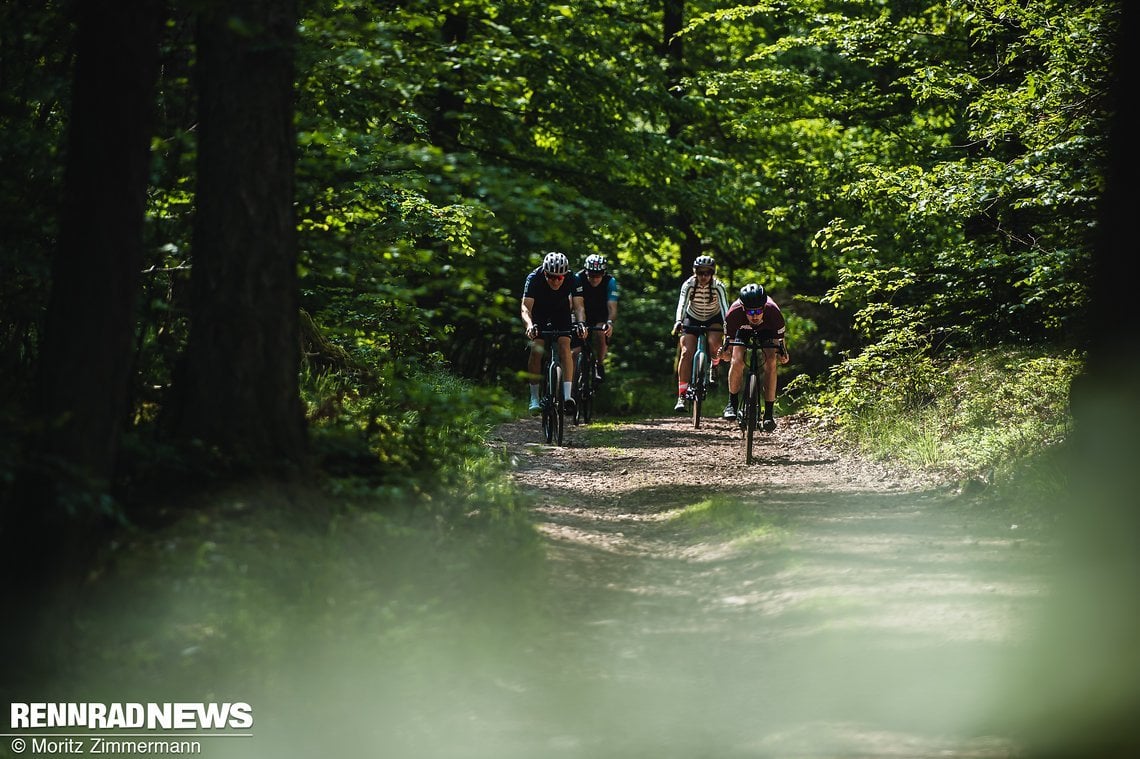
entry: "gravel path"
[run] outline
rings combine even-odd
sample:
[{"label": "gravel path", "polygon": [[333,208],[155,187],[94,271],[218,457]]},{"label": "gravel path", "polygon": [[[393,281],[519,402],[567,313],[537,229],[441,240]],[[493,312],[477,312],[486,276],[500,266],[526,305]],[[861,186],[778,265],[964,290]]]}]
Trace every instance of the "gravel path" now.
[{"label": "gravel path", "polygon": [[1049,547],[1029,530],[933,477],[854,458],[812,441],[807,420],[785,416],[776,432],[761,437],[760,463],[745,467],[739,436],[722,420],[708,418],[697,431],[685,417],[567,428],[566,446],[542,446],[539,421],[527,418],[501,427],[494,440],[513,456],[515,480],[532,497],[534,521],[547,539],[552,614],[563,630],[546,653],[572,673],[570,692],[591,694],[568,716],[552,719],[563,756],[827,756],[1010,756],[1016,753],[1009,698],[1020,689],[1025,665],[1023,652],[1048,593]]}]

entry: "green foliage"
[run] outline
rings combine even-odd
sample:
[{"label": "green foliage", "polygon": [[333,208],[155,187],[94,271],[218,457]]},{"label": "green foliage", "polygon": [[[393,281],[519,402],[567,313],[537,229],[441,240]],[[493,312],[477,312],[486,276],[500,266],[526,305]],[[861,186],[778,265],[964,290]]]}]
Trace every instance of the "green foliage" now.
[{"label": "green foliage", "polygon": [[[683,58],[668,57],[660,9],[643,3],[577,0],[551,8],[538,2],[309,0],[302,4],[297,53],[297,219],[300,237],[302,304],[322,333],[353,356],[351,367],[312,366],[305,390],[321,455],[368,487],[409,488],[416,462],[437,461],[428,444],[444,444],[447,476],[462,479],[470,431],[488,423],[474,408],[508,409],[525,392],[517,376],[526,360],[518,313],[523,278],[547,249],[564,250],[576,264],[592,252],[605,254],[622,286],[621,313],[599,411],[610,414],[658,413],[671,392],[675,342],[667,336],[684,256],[711,252],[730,288],[758,280],[778,297],[788,316],[796,365],[781,375],[823,374],[846,354],[829,381],[798,380],[794,390],[820,389],[817,405],[843,419],[863,416],[869,397],[916,409],[946,394],[945,362],[969,350],[1015,346],[1055,353],[1082,344],[1097,196],[1103,187],[1109,74],[1119,7],[1115,2],[919,0],[903,3],[802,0],[728,7],[703,0],[684,3]],[[6,4],[0,12],[0,57],[6,85],[0,97],[0,227],[0,339],[6,430],[29,428],[27,402],[49,284],[71,81],[68,6]],[[158,93],[131,422],[142,440],[161,413],[185,340],[197,152],[192,14],[168,21]],[[447,385],[446,374],[462,376],[498,395]]]},{"label": "green foliage", "polygon": [[814,382],[804,377],[793,390],[811,399],[806,410],[828,421],[835,436],[872,455],[904,461],[913,465],[946,471],[962,478],[1006,475],[1025,461],[1065,440],[1071,423],[1068,405],[1069,385],[1084,363],[1079,355],[1021,349],[980,350],[934,360],[922,341],[904,343],[905,330],[890,329],[888,340],[871,345],[858,356],[839,365],[825,381]]},{"label": "green foliage", "polygon": [[337,492],[378,494],[397,504],[413,497],[429,501],[443,494],[450,495],[449,504],[486,500],[497,487],[504,463],[485,448],[485,436],[490,427],[513,416],[509,399],[500,391],[476,387],[453,376],[441,366],[427,367],[390,361],[385,350],[366,345],[354,347],[355,370],[336,373],[307,374],[303,389],[321,467],[332,479]]}]

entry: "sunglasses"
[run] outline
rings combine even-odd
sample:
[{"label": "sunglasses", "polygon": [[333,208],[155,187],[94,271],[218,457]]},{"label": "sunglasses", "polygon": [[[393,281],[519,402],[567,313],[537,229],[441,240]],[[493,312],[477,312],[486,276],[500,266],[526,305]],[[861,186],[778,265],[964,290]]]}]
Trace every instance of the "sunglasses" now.
[{"label": "sunglasses", "polygon": [[764,310],[762,307],[758,309],[746,309],[746,314],[749,316],[758,316],[762,315]]},{"label": "sunglasses", "polygon": [[593,272],[588,272],[587,276],[590,278],[600,278],[604,276],[604,272],[600,272],[592,271]]},{"label": "sunglasses", "polygon": [[554,274],[546,273],[545,276],[547,280],[560,281],[564,279],[565,275],[558,274]]},{"label": "sunglasses", "polygon": [[711,276],[713,273],[713,271],[708,269],[699,269],[695,272],[697,276]]}]

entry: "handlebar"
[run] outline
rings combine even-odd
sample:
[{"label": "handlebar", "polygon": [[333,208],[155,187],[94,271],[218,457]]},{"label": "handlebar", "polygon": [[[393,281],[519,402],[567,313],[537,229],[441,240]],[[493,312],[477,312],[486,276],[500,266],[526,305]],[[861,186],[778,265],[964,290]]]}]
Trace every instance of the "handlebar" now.
[{"label": "handlebar", "polygon": [[574,329],[568,330],[552,330],[540,329],[538,332],[538,337],[543,338],[552,337],[556,338],[561,337],[574,337],[578,335],[578,331]]},{"label": "handlebar", "polygon": [[723,326],[695,325],[685,325],[681,324],[680,332],[676,333],[670,333],[675,336],[681,333],[700,335],[704,334],[706,335],[710,332],[724,332]]},{"label": "handlebar", "polygon": [[724,343],[725,347],[732,346],[740,346],[746,348],[777,349],[781,355],[787,355],[786,346],[784,338],[766,338],[759,340],[751,330],[748,330],[749,336],[747,340],[742,340],[738,337]]}]

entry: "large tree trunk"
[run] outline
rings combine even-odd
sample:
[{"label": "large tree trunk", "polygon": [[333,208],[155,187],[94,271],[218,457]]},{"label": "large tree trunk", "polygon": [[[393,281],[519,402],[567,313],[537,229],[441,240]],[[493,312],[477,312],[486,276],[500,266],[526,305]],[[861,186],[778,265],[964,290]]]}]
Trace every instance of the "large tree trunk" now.
[{"label": "large tree trunk", "polygon": [[174,422],[177,433],[220,450],[240,466],[261,469],[302,459],[307,443],[299,390],[300,344],[294,192],[295,138],[293,123],[293,63],[297,12],[294,0],[244,0],[212,6],[199,19],[197,68],[200,118],[197,203],[193,244],[191,330],[175,400]]},{"label": "large tree trunk", "polygon": [[[29,457],[0,519],[0,573],[7,588],[8,617],[18,624],[4,626],[9,635],[19,629],[33,637],[39,633],[33,614],[17,607],[23,602],[37,610],[46,610],[49,597],[70,587],[97,545],[103,500],[114,471],[130,385],[136,292],[142,257],[142,238],[155,87],[164,6],[151,0],[120,0],[100,3],[78,2],[76,57],[59,239],[52,265],[52,285],[40,351],[37,408],[41,427],[28,446]],[[14,661],[24,654],[5,649],[5,656]]]}]

